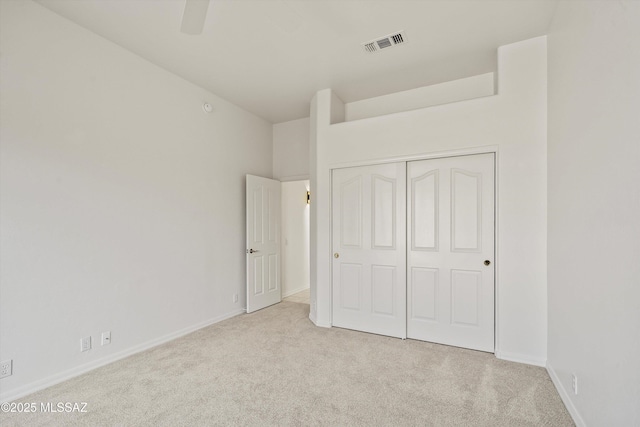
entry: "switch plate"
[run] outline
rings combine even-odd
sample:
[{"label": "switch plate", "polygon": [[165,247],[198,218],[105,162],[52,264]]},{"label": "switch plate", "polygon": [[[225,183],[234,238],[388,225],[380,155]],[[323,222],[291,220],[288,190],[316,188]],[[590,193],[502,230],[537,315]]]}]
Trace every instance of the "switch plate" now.
[{"label": "switch plate", "polygon": [[8,360],[0,362],[0,378],[4,378],[12,375],[12,360]]},{"label": "switch plate", "polygon": [[81,339],[81,352],[83,352],[87,351],[91,349],[91,336],[89,336]]},{"label": "switch plate", "polygon": [[103,331],[101,338],[102,338],[101,343],[102,346],[107,345],[111,343],[111,332],[109,331],[105,331],[104,333]]}]

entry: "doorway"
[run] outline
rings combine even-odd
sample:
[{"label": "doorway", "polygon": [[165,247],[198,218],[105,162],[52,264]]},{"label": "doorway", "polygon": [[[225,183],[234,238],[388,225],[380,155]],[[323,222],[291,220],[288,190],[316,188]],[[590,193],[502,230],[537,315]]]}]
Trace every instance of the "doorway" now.
[{"label": "doorway", "polygon": [[282,204],[281,213],[281,231],[282,253],[281,261],[282,281],[282,298],[292,302],[308,303],[309,299],[310,273],[310,210],[307,196],[309,189],[309,180],[299,180],[293,181],[281,182],[281,189]]}]

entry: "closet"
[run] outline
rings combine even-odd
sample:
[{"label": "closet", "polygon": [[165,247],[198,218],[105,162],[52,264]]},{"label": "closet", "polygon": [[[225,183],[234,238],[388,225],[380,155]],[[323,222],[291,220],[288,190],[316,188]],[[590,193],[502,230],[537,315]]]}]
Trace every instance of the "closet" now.
[{"label": "closet", "polygon": [[491,352],[494,352],[494,257],[495,161],[493,153],[480,154],[336,169],[332,170],[332,306],[334,326],[402,338],[410,338]]}]

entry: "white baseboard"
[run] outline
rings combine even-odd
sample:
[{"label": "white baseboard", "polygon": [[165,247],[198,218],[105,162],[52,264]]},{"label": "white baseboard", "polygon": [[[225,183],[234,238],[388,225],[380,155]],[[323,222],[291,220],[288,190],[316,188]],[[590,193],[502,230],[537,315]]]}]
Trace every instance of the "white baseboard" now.
[{"label": "white baseboard", "polygon": [[184,328],[180,330],[149,341],[76,367],[25,385],[1,394],[0,395],[0,402],[9,402],[20,398],[78,376],[98,368],[165,343],[173,340],[203,328],[219,322],[244,313],[246,309],[238,309],[231,312],[203,322]]},{"label": "white baseboard", "polygon": [[546,369],[565,406],[570,414],[573,420],[577,427],[586,427],[586,424],[580,415],[578,411],[570,397],[570,395],[559,378],[557,374],[551,365],[547,363]]},{"label": "white baseboard", "polygon": [[332,324],[328,322],[319,322],[316,317],[316,316],[311,312],[310,311],[309,318],[312,322],[315,325],[319,327],[330,328],[332,327]]},{"label": "white baseboard", "polygon": [[499,350],[495,350],[495,355],[498,359],[510,361],[520,363],[542,367],[546,368],[546,359],[531,357],[533,356],[528,355],[513,353],[504,352]]},{"label": "white baseboard", "polygon": [[310,288],[308,284],[307,286],[300,287],[282,294],[282,297],[283,299],[290,296],[300,292],[306,290]]}]

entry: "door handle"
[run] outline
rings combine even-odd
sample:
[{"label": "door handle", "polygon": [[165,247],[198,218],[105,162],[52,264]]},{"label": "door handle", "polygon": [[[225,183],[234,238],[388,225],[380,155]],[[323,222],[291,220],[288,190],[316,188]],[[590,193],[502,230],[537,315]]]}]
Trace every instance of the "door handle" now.
[{"label": "door handle", "polygon": [[492,263],[488,260],[485,260],[484,263],[485,266],[488,266]]},{"label": "door handle", "polygon": [[335,252],[337,253],[334,253],[334,258],[337,258],[335,259],[339,258],[340,254],[339,256],[339,253]]},{"label": "door handle", "polygon": [[258,250],[250,249],[248,249],[247,252],[248,253],[252,254],[253,253],[258,252]]}]

